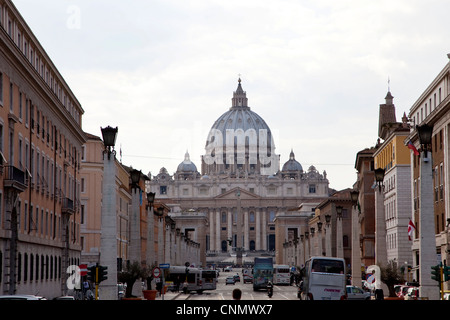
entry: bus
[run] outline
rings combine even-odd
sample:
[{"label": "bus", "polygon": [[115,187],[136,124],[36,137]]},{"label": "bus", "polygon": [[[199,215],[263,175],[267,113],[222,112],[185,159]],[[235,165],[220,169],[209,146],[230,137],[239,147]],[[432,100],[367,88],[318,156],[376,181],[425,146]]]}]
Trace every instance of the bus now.
[{"label": "bus", "polygon": [[[165,282],[173,291],[184,290],[187,292],[195,291],[199,293],[203,292],[202,270],[197,268],[181,266],[171,266],[167,269],[167,274],[165,274]],[[187,285],[183,290],[185,281]]]},{"label": "bus", "polygon": [[345,261],[343,258],[321,257],[312,257],[306,261],[305,266],[302,270],[303,280],[300,286],[300,291],[299,296],[301,300],[344,300],[347,298],[346,291],[346,276]]},{"label": "bus", "polygon": [[202,289],[205,290],[215,290],[217,286],[217,270],[206,269],[201,271]]},{"label": "bus", "polygon": [[254,261],[253,278],[253,290],[255,291],[261,289],[267,289],[268,282],[273,282],[273,262],[272,257],[255,257]]},{"label": "bus", "polygon": [[287,265],[280,265],[276,264],[273,268],[273,284],[278,285],[290,285],[290,267]]}]

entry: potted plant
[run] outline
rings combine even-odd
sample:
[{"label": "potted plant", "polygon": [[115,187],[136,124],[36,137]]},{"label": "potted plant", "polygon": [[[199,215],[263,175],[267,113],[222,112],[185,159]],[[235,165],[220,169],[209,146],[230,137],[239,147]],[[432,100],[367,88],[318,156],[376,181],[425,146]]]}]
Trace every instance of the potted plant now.
[{"label": "potted plant", "polygon": [[152,265],[154,266],[147,268],[146,267],[143,273],[146,280],[147,286],[147,290],[143,290],[143,295],[146,300],[155,300],[156,298],[157,290],[152,290],[152,280],[154,279],[153,274],[153,268],[156,266]]},{"label": "potted plant", "polygon": [[400,272],[397,266],[397,263],[393,261],[389,261],[385,267],[381,266],[380,265],[381,275],[381,281],[386,284],[387,288],[388,286],[389,296],[384,299],[389,300],[403,300],[403,298],[399,298],[395,293],[394,285],[401,283],[405,282],[404,281],[404,277]]},{"label": "potted plant", "polygon": [[132,291],[134,283],[139,279],[143,278],[143,270],[141,267],[140,263],[136,261],[135,261],[130,264],[126,266],[125,270],[119,273],[118,277],[119,281],[127,284],[126,290],[125,293],[125,299],[132,298],[136,298],[136,297],[132,295]]}]

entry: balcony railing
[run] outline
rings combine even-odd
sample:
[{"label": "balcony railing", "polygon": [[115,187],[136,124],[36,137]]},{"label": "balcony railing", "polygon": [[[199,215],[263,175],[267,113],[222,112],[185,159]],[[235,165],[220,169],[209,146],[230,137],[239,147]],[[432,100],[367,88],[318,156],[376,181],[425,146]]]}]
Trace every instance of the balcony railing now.
[{"label": "balcony railing", "polygon": [[62,212],[64,213],[73,214],[75,210],[74,207],[74,201],[71,199],[67,198],[63,198],[62,205]]},{"label": "balcony railing", "polygon": [[14,166],[10,165],[6,165],[5,167],[4,165],[4,187],[7,188],[13,188],[20,192],[23,192],[27,187],[27,182],[26,176],[24,171]]}]

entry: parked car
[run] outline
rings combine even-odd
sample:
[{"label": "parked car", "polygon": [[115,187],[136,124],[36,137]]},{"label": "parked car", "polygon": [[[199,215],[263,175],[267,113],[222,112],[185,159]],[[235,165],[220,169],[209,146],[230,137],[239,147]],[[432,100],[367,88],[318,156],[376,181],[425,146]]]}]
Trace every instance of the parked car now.
[{"label": "parked car", "polygon": [[409,288],[413,288],[413,287],[405,285],[401,286],[400,288],[397,292],[397,296],[402,298],[406,298],[405,297],[407,293]]},{"label": "parked car", "polygon": [[235,282],[240,282],[240,277],[237,273],[236,275],[234,275]]},{"label": "parked car", "polygon": [[347,298],[349,300],[370,300],[371,298],[371,293],[363,290],[360,287],[349,285],[346,286]]},{"label": "parked car", "polygon": [[235,280],[234,276],[228,276],[226,279],[226,285],[231,284],[235,285],[233,284],[235,284]]},{"label": "parked car", "polygon": [[408,288],[407,292],[404,298],[406,300],[417,300],[419,296],[419,288],[417,287],[411,287],[409,288]]},{"label": "parked car", "polygon": [[23,295],[4,295],[0,296],[0,300],[48,300],[41,296],[29,295],[25,295],[21,294]]},{"label": "parked car", "polygon": [[75,300],[75,297],[73,296],[67,295],[65,296],[61,296],[53,298],[53,300]]}]

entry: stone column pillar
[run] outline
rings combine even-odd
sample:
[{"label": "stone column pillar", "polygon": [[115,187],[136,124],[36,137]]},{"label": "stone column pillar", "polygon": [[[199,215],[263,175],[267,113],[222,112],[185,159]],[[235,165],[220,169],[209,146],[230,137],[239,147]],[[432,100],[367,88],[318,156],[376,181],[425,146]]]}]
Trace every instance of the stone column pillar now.
[{"label": "stone column pillar", "polygon": [[432,157],[431,152],[426,152],[428,153],[427,157],[423,154],[427,151],[422,151],[420,163],[420,201],[419,234],[419,257],[420,261],[419,270],[420,284],[419,293],[421,297],[426,297],[430,300],[439,300],[440,296],[436,281],[431,278],[431,267],[438,264],[437,260],[435,232],[434,205],[432,167]]},{"label": "stone column pillar", "polygon": [[100,283],[100,289],[102,300],[118,300],[117,287],[117,257],[118,253],[117,248],[117,208],[116,195],[117,193],[116,180],[115,154],[108,155],[104,154],[104,168],[102,186],[101,228],[101,238],[100,261],[100,265],[108,267],[108,279]]}]

